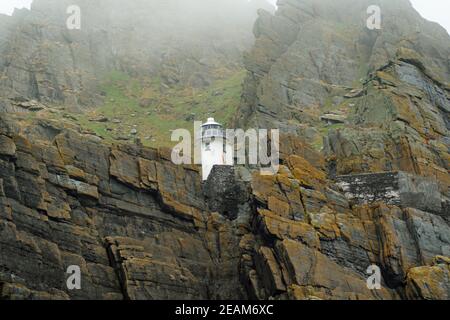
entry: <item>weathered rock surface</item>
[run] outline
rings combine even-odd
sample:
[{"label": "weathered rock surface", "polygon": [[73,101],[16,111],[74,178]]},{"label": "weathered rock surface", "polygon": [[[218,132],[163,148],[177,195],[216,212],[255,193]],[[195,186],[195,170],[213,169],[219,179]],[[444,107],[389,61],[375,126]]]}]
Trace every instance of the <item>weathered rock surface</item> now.
[{"label": "weathered rock surface", "polygon": [[[34,130],[28,138],[17,133],[22,130],[2,116],[0,162],[1,189],[0,200],[0,296],[6,298],[142,299],[221,298],[225,299],[246,297],[244,290],[240,289],[238,268],[239,252],[239,237],[229,221],[219,215],[207,214],[197,168],[176,167],[156,150],[137,148],[133,146],[108,147],[64,128],[49,141],[45,134],[40,141]],[[79,265],[82,273],[82,290],[69,291],[66,287],[66,271],[69,265]]]},{"label": "weathered rock surface", "polygon": [[[181,0],[138,0],[130,2],[103,0],[94,2],[86,0],[33,0],[31,10],[16,10],[12,17],[0,15],[0,80],[1,98],[7,98],[0,103],[0,110],[12,111],[15,107],[9,99],[25,98],[64,105],[74,111],[97,104],[103,99],[99,86],[100,82],[107,73],[116,70],[135,76],[142,74],[160,77],[163,84],[169,86],[179,83],[191,87],[203,87],[223,73],[240,69],[242,52],[250,47],[253,37],[251,32],[258,8],[272,9],[266,1],[251,1],[229,0],[225,2],[213,0],[194,0],[189,3]],[[72,6],[79,6],[81,14],[80,29],[68,29],[67,21],[72,22],[73,11],[66,13]]]},{"label": "weathered rock surface", "polygon": [[[385,26],[380,32],[359,27],[370,1],[282,0],[275,16],[262,10],[255,27],[256,45],[246,58],[246,66],[249,71],[237,123],[241,125],[282,129],[280,171],[274,176],[260,175],[259,171],[242,168],[215,167],[209,180],[202,184],[198,166],[172,165],[169,150],[145,148],[137,145],[109,145],[77,128],[46,120],[24,120],[24,115],[0,114],[0,299],[394,299],[449,299],[450,222],[449,167],[449,38],[443,29],[420,18],[407,1],[374,1],[383,5]],[[55,73],[17,68],[6,63],[3,70],[7,76],[6,86],[29,101],[39,87],[39,96],[60,98],[58,90],[41,77]],[[320,109],[331,102],[338,110],[341,103],[351,110],[345,127],[331,130],[326,135],[323,152],[319,152],[310,145],[303,126],[313,127],[326,112]],[[169,85],[201,66],[211,66],[197,60],[182,73],[176,67],[158,70]],[[68,290],[66,269],[72,265],[80,266],[82,275],[81,290]],[[367,268],[372,265],[379,266],[382,274],[381,290],[369,290]],[[135,69],[119,52],[100,51],[96,57],[103,62],[120,61],[120,65]],[[42,28],[24,22],[25,34],[31,35],[30,49],[45,41],[36,36]],[[20,23],[13,19],[40,19],[22,10],[12,19],[0,19],[1,24],[13,29]],[[72,43],[84,43],[77,55],[93,51],[82,35],[62,46],[69,49]],[[122,44],[96,28],[90,37]],[[56,68],[56,84],[72,78],[63,76],[67,70]],[[51,9],[49,0],[38,0],[34,9]],[[0,45],[12,40],[7,34],[0,32]],[[73,85],[62,97],[69,104],[70,91],[79,85]],[[83,88],[92,88],[84,81],[90,77],[81,74]],[[410,24],[417,25],[421,33],[411,33]],[[16,53],[24,39],[19,34],[17,39]],[[195,76],[194,82],[200,85],[206,79]],[[48,25],[43,29],[59,40]],[[18,63],[31,53],[25,49]],[[88,59],[87,68],[96,63]],[[139,35],[131,43],[143,40]],[[43,67],[54,66],[46,61]]]},{"label": "weathered rock surface", "polygon": [[[398,58],[411,64],[415,63],[417,56],[421,62],[422,70],[442,84],[448,83],[450,75],[448,56],[450,49],[450,39],[445,29],[420,17],[407,0],[396,1],[380,0],[376,1],[330,0],[279,0],[277,12],[273,15],[268,12],[261,11],[253,32],[257,39],[254,47],[246,57],[245,65],[248,71],[248,76],[245,82],[245,91],[240,110],[236,118],[237,123],[242,126],[278,127],[289,133],[298,130],[300,124],[311,121],[309,114],[312,110],[325,105],[328,98],[337,97],[357,98],[366,94],[360,86],[368,72],[375,70]],[[383,13],[382,30],[370,30],[365,27],[367,18],[367,8],[371,5],[380,5]],[[398,49],[403,49],[403,58],[398,56]],[[411,26],[416,26],[417,31],[411,30]],[[412,59],[409,50],[413,52]]]},{"label": "weathered rock surface", "polygon": [[[446,31],[438,25],[423,20],[407,1],[338,1],[280,0],[276,14],[261,12],[255,27],[256,44],[244,61],[248,72],[240,108],[235,118],[236,125],[243,127],[278,128],[288,137],[297,136],[304,141],[311,141],[305,129],[319,127],[321,115],[346,110],[346,123],[326,130],[323,147],[324,158],[310,151],[307,143],[300,143],[295,147],[286,147],[292,143],[281,138],[285,168],[274,178],[255,177],[252,183],[259,216],[257,223],[259,230],[254,251],[259,257],[259,262],[249,267],[249,281],[255,296],[266,298],[276,293],[291,298],[367,298],[374,294],[378,297],[447,299],[448,291],[447,269],[445,263],[433,263],[436,256],[448,256],[448,236],[450,147],[449,140],[450,71],[449,67],[450,39]],[[370,292],[360,283],[369,264],[381,266],[385,291]],[[374,4],[382,6],[383,22],[381,31],[365,28],[367,6]],[[258,281],[258,275],[269,273],[267,268],[280,277],[271,279],[270,285]],[[289,256],[289,252],[302,252],[297,256]],[[327,178],[337,179],[338,184],[330,182]],[[411,25],[417,26],[417,31],[411,30]],[[351,280],[345,279],[351,273]]]},{"label": "weathered rock surface", "polygon": [[[328,178],[319,158],[314,166],[302,156],[291,155],[283,159],[285,164],[276,176],[262,176],[256,170],[248,183],[235,170],[219,173],[204,190],[198,168],[190,166],[175,166],[168,159],[169,152],[128,145],[107,146],[96,140],[91,140],[70,129],[58,128],[58,124],[43,124],[38,121],[25,130],[16,124],[18,120],[3,115],[1,119],[0,178],[0,297],[8,299],[232,299],[240,298],[319,299],[444,299],[448,297],[448,266],[443,262],[450,254],[450,225],[441,217],[429,212],[377,203],[352,207],[342,191]],[[379,265],[383,274],[383,290],[368,290],[366,269],[373,264]],[[67,268],[72,265],[80,266],[82,274],[82,290],[68,290],[66,286]],[[229,188],[240,183],[243,189],[235,193]],[[432,281],[433,287],[427,287],[427,281]],[[230,178],[238,183],[227,184]]]},{"label": "weathered rock surface", "polygon": [[430,266],[419,267],[411,269],[408,275],[407,284],[407,294],[414,298],[415,297],[420,296],[428,300],[437,299],[450,299],[450,289],[448,285],[449,273],[450,269],[449,268],[450,262],[448,258],[444,257],[437,257]]},{"label": "weathered rock surface", "polygon": [[[331,128],[325,135],[323,149],[334,175],[394,171],[403,171],[422,176],[435,177],[441,185],[441,190],[447,192],[450,185],[449,131],[450,81],[450,37],[442,27],[421,18],[408,1],[339,1],[281,0],[276,14],[261,12],[255,27],[256,44],[246,58],[245,65],[248,71],[242,102],[236,117],[236,126],[242,127],[279,128],[284,133],[305,136],[304,126],[317,127],[317,121],[325,112],[338,111],[343,108],[348,111],[346,124],[337,129]],[[369,30],[366,26],[366,10],[369,5],[381,5],[383,14],[382,30]],[[409,26],[417,26],[414,31]]]}]

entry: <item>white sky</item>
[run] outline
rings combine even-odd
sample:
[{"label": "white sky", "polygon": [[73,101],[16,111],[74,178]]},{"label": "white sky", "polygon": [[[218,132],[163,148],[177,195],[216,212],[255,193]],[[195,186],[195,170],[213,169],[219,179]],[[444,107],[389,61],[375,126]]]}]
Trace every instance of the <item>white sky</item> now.
[{"label": "white sky", "polygon": [[15,7],[16,8],[29,8],[32,1],[33,0],[0,0],[0,13],[11,15]]},{"label": "white sky", "polygon": [[411,0],[415,8],[422,16],[428,20],[437,22],[445,28],[446,28],[450,35],[450,1],[446,0]]},{"label": "white sky", "polygon": [[[450,1],[446,0],[411,0],[414,6],[421,14],[425,18],[429,20],[434,21],[439,23],[446,28],[450,34]],[[0,0],[0,13],[11,15],[15,7],[16,8],[29,8],[30,4],[33,0]],[[277,0],[267,0],[275,4]]]}]

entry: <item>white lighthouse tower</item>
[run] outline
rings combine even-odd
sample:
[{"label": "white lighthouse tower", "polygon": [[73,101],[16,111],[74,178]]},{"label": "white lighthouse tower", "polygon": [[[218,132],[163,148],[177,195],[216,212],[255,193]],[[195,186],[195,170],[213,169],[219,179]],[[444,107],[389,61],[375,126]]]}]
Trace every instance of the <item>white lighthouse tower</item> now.
[{"label": "white lighthouse tower", "polygon": [[201,126],[201,151],[202,173],[202,177],[204,181],[207,179],[214,165],[231,165],[229,157],[227,157],[227,150],[230,155],[231,148],[228,144],[221,124],[217,123],[213,118],[208,118],[207,122]]}]

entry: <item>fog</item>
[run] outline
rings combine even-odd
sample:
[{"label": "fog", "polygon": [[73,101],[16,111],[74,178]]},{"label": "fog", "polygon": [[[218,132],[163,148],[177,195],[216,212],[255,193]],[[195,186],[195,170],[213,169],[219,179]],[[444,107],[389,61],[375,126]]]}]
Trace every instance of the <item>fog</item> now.
[{"label": "fog", "polygon": [[[436,0],[410,0],[417,11],[425,18],[431,21],[437,22],[447,29],[450,33],[450,19],[448,15],[450,11],[450,1]],[[2,0],[0,3],[0,13],[11,15],[15,8],[30,8],[31,0]],[[275,6],[278,0],[267,0],[267,1]],[[229,3],[231,0],[220,0],[224,3]],[[183,1],[190,4],[196,0]],[[128,2],[137,1],[135,0],[131,0]],[[249,1],[247,0],[239,0],[242,1]],[[186,6],[181,6],[184,8]]]},{"label": "fog", "polygon": [[[274,7],[264,0],[130,0],[34,0],[31,6],[31,12],[24,12],[11,20],[19,26],[28,27],[34,33],[33,25],[40,25],[44,41],[36,34],[36,42],[31,41],[23,43],[14,55],[21,55],[24,62],[30,58],[26,55],[43,46],[44,52],[54,56],[53,61],[62,60],[54,69],[63,74],[65,68],[71,66],[70,60],[87,74],[84,79],[93,78],[113,69],[119,70],[131,75],[160,77],[165,84],[187,84],[194,87],[204,86],[237,70],[241,70],[243,53],[251,48],[254,42],[253,28],[259,8],[274,11]],[[79,30],[68,32],[66,24],[68,18],[67,7],[77,4],[81,9],[81,25]],[[9,28],[0,28],[0,48],[3,41],[14,38],[14,28],[12,24]],[[15,2],[16,6],[27,4],[23,1]],[[7,19],[0,19],[4,24]],[[1,8],[5,8],[3,0]],[[15,45],[10,48],[14,51]]]}]

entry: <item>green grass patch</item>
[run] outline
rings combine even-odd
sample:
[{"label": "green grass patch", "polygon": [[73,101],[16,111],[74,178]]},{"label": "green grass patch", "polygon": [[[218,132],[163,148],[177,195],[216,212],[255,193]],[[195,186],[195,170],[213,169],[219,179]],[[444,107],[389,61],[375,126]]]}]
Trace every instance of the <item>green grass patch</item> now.
[{"label": "green grass patch", "polygon": [[[211,116],[226,126],[229,125],[240,101],[243,80],[246,72],[241,70],[204,88],[184,87],[180,86],[169,88],[162,85],[160,78],[131,78],[126,74],[116,71],[109,74],[104,80],[101,89],[104,95],[104,103],[90,112],[77,116],[79,124],[84,128],[92,131],[109,141],[113,141],[119,137],[133,139],[132,130],[137,130],[137,135],[144,145],[156,147],[163,146],[172,146],[176,143],[170,141],[172,129],[184,128],[193,131],[193,120],[204,121]],[[108,122],[94,122],[89,120],[100,117],[108,117]]]}]

